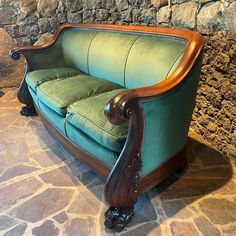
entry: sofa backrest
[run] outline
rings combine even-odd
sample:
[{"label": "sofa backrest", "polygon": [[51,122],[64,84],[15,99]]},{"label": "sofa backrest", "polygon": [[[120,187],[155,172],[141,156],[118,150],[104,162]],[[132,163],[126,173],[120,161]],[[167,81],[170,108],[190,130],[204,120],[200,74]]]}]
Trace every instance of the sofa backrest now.
[{"label": "sofa backrest", "polygon": [[134,88],[147,86],[155,84],[167,78],[167,77],[177,66],[183,54],[186,44],[186,40],[175,37],[159,35],[137,33],[133,32],[124,32],[108,30],[88,29],[75,28],[73,29],[67,29],[63,34],[62,47],[65,63],[68,66],[78,69],[95,77],[113,82],[127,88]]}]

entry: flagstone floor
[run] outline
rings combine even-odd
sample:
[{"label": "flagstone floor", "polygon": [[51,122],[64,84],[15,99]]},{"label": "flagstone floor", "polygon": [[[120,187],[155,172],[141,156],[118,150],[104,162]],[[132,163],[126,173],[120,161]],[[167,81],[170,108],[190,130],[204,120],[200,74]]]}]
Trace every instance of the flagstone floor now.
[{"label": "flagstone floor", "polygon": [[[115,235],[114,231],[106,230],[103,225],[103,214],[107,207],[102,194],[103,190],[104,179],[93,172],[89,167],[74,159],[46,129],[38,117],[25,118],[19,115],[21,105],[16,98],[16,89],[3,89],[4,94],[0,99],[0,235],[9,236],[32,235],[42,236],[67,235],[84,236]],[[161,235],[166,236],[170,235],[183,236],[207,235],[211,236],[224,235],[236,235],[236,180],[235,176],[236,170],[235,160],[231,160],[214,150],[194,134],[190,132],[187,148],[189,163],[189,169],[184,173],[177,173],[170,177],[147,193],[140,197],[135,207],[135,217],[128,227],[118,235],[128,236]]]}]

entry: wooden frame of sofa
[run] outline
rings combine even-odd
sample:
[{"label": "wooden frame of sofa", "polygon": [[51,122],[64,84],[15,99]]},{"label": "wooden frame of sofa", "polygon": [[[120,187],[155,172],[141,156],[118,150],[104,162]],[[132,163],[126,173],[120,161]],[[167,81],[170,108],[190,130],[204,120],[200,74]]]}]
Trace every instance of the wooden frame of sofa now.
[{"label": "wooden frame of sofa", "polygon": [[204,40],[199,33],[176,29],[117,25],[95,24],[65,24],[59,28],[52,39],[47,43],[41,46],[20,47],[12,50],[9,55],[16,60],[20,59],[20,54],[24,54],[27,64],[26,73],[32,70],[30,58],[26,51],[41,51],[52,46],[56,41],[62,31],[69,28],[86,28],[108,30],[138,32],[148,34],[156,34],[182,38],[187,40],[187,45],[183,56],[178,66],[172,74],[165,80],[157,84],[151,86],[133,89],[128,90],[119,94],[109,101],[104,110],[106,117],[112,124],[119,125],[129,120],[129,128],[127,140],[121,153],[116,163],[112,169],[107,165],[86,151],[79,148],[66,137],[44,116],[33,102],[24,78],[18,92],[18,100],[26,105],[21,112],[24,115],[33,115],[35,111],[34,107],[44,123],[72,154],[77,158],[87,164],[97,172],[102,175],[107,177],[104,193],[106,201],[111,206],[105,214],[105,225],[110,228],[115,228],[116,232],[122,230],[127,223],[132,219],[133,213],[133,207],[139,194],[146,192],[160,182],[169,175],[177,170],[186,168],[187,162],[184,149],[171,158],[162,165],[151,172],[142,177],[139,176],[139,171],[142,165],[142,159],[141,155],[143,139],[144,125],[144,119],[142,111],[139,105],[139,101],[144,100],[149,100],[172,92],[180,86],[184,81],[202,50],[204,45]]}]

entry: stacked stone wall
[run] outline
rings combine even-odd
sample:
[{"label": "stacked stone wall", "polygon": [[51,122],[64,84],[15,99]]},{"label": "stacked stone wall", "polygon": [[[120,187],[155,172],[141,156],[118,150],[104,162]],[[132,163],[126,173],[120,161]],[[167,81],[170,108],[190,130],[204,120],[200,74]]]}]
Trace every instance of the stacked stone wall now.
[{"label": "stacked stone wall", "polygon": [[66,22],[73,23],[99,23],[141,25],[164,27],[184,28],[197,31],[204,35],[207,41],[205,49],[205,56],[197,100],[191,127],[221,151],[231,156],[236,156],[236,63],[236,0],[116,0],[53,0],[49,1],[45,0],[17,0],[13,1],[7,0],[0,0],[0,27],[4,28],[17,42],[18,45],[29,45],[33,44],[43,35],[50,36],[49,32],[54,33],[58,26]]}]

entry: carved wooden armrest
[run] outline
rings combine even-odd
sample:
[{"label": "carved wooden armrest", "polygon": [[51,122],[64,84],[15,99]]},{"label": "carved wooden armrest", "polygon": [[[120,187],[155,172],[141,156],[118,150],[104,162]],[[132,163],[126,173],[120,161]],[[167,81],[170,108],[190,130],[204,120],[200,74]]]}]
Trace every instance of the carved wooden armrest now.
[{"label": "carved wooden armrest", "polygon": [[15,48],[9,52],[9,56],[10,55],[12,59],[17,60],[19,60],[21,55],[21,54],[25,56],[27,60],[27,58],[31,52],[32,53],[42,51],[49,48],[54,45],[54,44],[57,40],[61,33],[66,27],[67,29],[67,25],[61,25],[57,30],[54,36],[46,43],[42,45],[32,46],[27,46],[19,47]]}]

